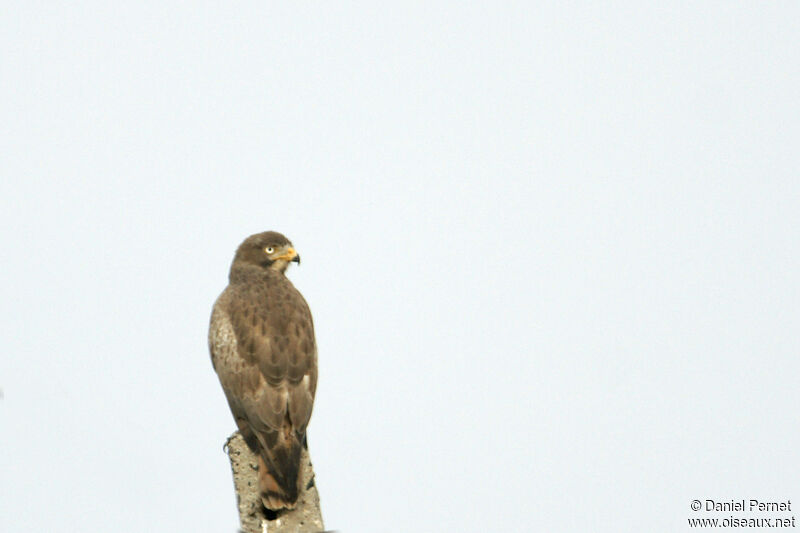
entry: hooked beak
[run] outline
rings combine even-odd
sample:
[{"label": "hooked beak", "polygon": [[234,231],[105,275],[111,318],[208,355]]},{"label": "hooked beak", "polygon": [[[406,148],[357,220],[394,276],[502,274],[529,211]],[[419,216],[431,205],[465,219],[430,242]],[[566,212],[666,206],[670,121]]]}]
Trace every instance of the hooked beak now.
[{"label": "hooked beak", "polygon": [[276,260],[284,260],[289,262],[293,262],[300,263],[300,258],[298,254],[293,247],[288,247],[283,255],[276,258]]}]

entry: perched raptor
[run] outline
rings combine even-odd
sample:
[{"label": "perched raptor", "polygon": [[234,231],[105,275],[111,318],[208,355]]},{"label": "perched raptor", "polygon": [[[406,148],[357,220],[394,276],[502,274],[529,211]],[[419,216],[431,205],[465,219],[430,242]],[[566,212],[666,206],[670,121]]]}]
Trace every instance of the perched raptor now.
[{"label": "perched raptor", "polygon": [[306,301],[284,274],[292,261],[299,264],[300,259],[291,242],[280,233],[270,231],[249,236],[237,249],[229,274],[229,284],[216,301],[212,313],[209,334],[209,344],[213,366],[218,375],[239,430],[259,459],[259,480],[262,502],[268,510],[294,509],[300,491],[300,460],[302,448],[306,445],[306,430],[312,410],[317,380],[317,355],[312,318]]}]

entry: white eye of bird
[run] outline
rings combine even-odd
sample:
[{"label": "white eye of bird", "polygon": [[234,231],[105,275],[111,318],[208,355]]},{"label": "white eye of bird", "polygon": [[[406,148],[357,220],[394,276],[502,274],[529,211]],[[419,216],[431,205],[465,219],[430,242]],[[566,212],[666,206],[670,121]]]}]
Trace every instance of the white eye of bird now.
[{"label": "white eye of bird", "polygon": [[270,246],[265,249],[266,253],[271,254],[274,252],[274,248]]}]

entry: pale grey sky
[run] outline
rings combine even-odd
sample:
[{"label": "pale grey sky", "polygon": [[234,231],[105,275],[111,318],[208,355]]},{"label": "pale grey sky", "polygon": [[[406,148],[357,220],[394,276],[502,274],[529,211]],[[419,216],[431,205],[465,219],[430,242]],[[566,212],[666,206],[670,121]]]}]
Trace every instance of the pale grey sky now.
[{"label": "pale grey sky", "polygon": [[224,287],[234,248],[249,234],[273,228],[292,238],[304,261],[289,274],[313,309],[319,347],[320,385],[308,435],[327,527],[347,531],[678,531],[687,529],[691,499],[800,499],[799,412],[800,188],[800,10],[794,2],[451,3],[157,2],[6,2],[0,15],[0,213],[4,287],[0,365],[0,531],[234,532],[237,520],[229,466],[221,446],[235,427],[207,354],[206,333],[211,304]]}]

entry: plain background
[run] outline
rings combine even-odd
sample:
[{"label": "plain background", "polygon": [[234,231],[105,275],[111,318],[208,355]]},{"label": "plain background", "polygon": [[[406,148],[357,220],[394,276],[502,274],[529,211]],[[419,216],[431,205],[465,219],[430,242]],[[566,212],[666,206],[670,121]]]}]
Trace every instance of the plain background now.
[{"label": "plain background", "polygon": [[0,131],[3,306],[0,365],[1,531],[233,532],[238,525],[229,466],[221,446],[235,427],[207,354],[206,333],[212,303],[224,287],[233,250],[246,235],[273,228],[292,238],[304,262],[288,274],[313,309],[319,346],[320,380],[309,436],[327,527],[344,531],[671,531],[687,529],[687,517],[726,516],[691,512],[691,499],[800,500],[799,285],[800,155],[800,10],[795,2],[528,3],[158,2],[5,2],[0,15]]}]

